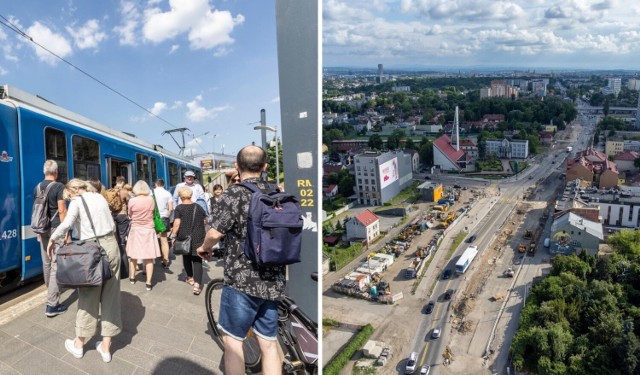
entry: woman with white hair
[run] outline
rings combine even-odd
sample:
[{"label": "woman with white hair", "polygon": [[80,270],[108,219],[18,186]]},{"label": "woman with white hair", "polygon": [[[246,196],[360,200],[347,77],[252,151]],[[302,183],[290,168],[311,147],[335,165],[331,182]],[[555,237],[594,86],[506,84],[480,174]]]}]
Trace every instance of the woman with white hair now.
[{"label": "woman with white hair", "polygon": [[148,184],[140,179],[133,187],[132,191],[135,197],[130,199],[128,203],[128,213],[131,223],[126,245],[126,252],[129,258],[129,277],[131,285],[136,283],[136,267],[138,259],[143,261],[146,276],[146,288],[149,292],[152,288],[153,263],[155,259],[160,256],[160,248],[157,239],[153,218],[153,214],[155,205],[151,194],[151,190]]},{"label": "woman with white hair", "polygon": [[[84,345],[87,339],[96,335],[98,319],[100,319],[102,340],[96,343],[96,348],[104,362],[111,362],[110,350],[111,338],[121,332],[122,327],[119,272],[120,268],[120,259],[118,243],[115,237],[115,225],[107,201],[102,195],[95,192],[95,188],[88,182],[78,179],[72,179],[66,185],[64,197],[71,200],[66,216],[62,222],[51,235],[48,247],[49,253],[53,252],[57,244],[62,245],[67,233],[75,224],[79,224],[79,240],[86,240],[97,239],[107,253],[113,277],[105,282],[102,286],[87,288],[78,288],[78,308],[75,325],[76,337],[65,341],[65,349],[76,358],[82,358],[84,353]],[[86,211],[81,197],[86,201],[87,207],[90,207],[91,222]]]}]

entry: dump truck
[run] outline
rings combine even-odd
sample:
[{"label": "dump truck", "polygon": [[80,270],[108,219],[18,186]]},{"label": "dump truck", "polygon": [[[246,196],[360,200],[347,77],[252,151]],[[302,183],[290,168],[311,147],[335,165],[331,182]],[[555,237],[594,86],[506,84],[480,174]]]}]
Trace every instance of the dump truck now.
[{"label": "dump truck", "polygon": [[411,263],[405,270],[405,278],[409,279],[414,278],[417,276],[417,270],[420,264],[421,260],[420,258],[415,258]]}]

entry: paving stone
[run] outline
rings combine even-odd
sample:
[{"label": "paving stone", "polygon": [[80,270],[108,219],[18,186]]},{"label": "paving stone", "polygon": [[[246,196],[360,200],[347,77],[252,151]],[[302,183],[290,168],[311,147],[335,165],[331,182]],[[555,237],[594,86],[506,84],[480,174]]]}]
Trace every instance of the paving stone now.
[{"label": "paving stone", "polygon": [[5,339],[5,335],[0,336],[2,345],[2,350],[0,350],[0,362],[10,365],[12,365],[19,361],[30,352],[35,349],[33,346],[19,339],[13,338]]},{"label": "paving stone", "polygon": [[[85,375],[89,373],[82,370],[41,350],[36,348],[23,357],[12,366],[17,372],[24,374],[54,374],[77,375]],[[81,359],[72,358],[68,352],[64,357],[68,356],[77,361],[81,361]]]}]

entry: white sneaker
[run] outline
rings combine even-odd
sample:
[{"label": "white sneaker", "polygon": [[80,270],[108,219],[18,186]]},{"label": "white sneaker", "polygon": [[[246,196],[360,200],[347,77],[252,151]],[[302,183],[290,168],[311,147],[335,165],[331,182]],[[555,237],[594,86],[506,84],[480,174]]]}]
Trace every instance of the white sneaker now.
[{"label": "white sneaker", "polygon": [[96,349],[101,356],[103,361],[106,363],[110,362],[112,358],[111,353],[102,351],[102,341],[98,341],[96,344]]},{"label": "white sneaker", "polygon": [[66,339],[65,342],[65,347],[68,352],[75,357],[79,359],[83,357],[83,348],[76,348],[74,343],[75,339]]}]

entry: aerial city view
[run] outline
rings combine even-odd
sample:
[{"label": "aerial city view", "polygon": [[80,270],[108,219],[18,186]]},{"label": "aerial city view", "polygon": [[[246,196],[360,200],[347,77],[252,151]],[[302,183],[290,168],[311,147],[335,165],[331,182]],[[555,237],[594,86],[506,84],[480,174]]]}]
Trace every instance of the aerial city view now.
[{"label": "aerial city view", "polygon": [[637,4],[585,0],[566,2],[544,1],[351,1],[329,0],[323,2],[322,121],[322,190],[323,194],[322,283],[323,370],[325,374],[630,374],[640,373],[640,288],[639,246],[640,208],[640,28],[636,22],[640,9]]}]

